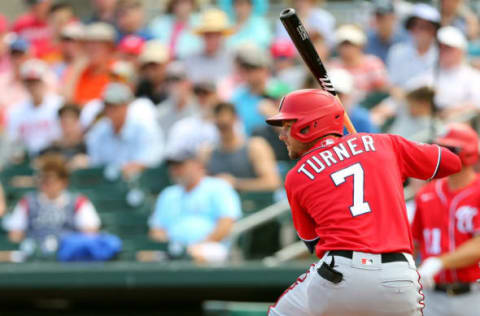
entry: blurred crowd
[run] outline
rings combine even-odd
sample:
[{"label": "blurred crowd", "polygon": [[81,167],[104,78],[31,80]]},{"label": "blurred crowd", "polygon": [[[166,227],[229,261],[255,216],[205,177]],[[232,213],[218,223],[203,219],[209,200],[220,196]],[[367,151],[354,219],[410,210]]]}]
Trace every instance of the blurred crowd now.
[{"label": "blurred crowd", "polygon": [[[221,0],[215,1],[167,0],[163,13],[148,20],[144,2],[139,0],[91,0],[91,16],[80,18],[68,3],[50,0],[27,0],[27,12],[13,20],[0,16],[0,166],[5,170],[11,166],[29,161],[40,169],[39,195],[24,198],[14,209],[13,215],[5,226],[13,240],[19,241],[32,226],[27,204],[65,209],[65,218],[55,218],[58,230],[96,231],[101,226],[93,204],[83,197],[67,193],[67,173],[73,170],[101,166],[117,167],[125,180],[133,179],[147,169],[166,163],[175,184],[161,193],[150,221],[151,237],[158,241],[176,240],[186,244],[208,244],[213,257],[223,258],[225,250],[217,245],[224,240],[241,214],[238,192],[274,191],[280,188],[288,155],[275,129],[264,124],[265,117],[275,113],[283,96],[292,90],[319,87],[306,68],[276,15],[269,15],[269,0]],[[480,106],[480,55],[478,15],[462,0],[438,0],[436,6],[399,0],[371,1],[368,23],[339,23],[322,0],[289,0],[284,3],[296,9],[328,71],[334,85],[358,132],[390,132],[414,139],[422,132],[434,133],[442,124],[476,114]],[[6,206],[0,190],[0,212],[5,212]]]}]

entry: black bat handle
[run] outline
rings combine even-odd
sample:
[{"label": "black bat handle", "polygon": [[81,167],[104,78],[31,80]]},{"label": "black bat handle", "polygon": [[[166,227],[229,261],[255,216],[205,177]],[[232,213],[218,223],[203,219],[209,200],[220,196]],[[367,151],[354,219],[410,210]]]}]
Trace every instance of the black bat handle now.
[{"label": "black bat handle", "polygon": [[280,15],[280,19],[293,42],[304,61],[322,88],[335,96],[336,92],[328,77],[327,72],[304,26],[293,8],[289,8],[282,11]]}]

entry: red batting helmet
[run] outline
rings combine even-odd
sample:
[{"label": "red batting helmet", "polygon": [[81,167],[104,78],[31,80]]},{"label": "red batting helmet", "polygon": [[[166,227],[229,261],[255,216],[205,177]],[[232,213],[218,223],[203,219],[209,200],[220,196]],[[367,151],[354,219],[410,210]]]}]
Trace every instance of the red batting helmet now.
[{"label": "red batting helmet", "polygon": [[266,122],[271,125],[277,126],[281,126],[283,121],[290,120],[296,120],[291,129],[291,136],[302,142],[307,143],[328,134],[332,134],[343,135],[344,110],[337,98],[322,90],[312,89],[293,91],[288,94],[282,99],[279,109],[279,113],[267,119]]},{"label": "red batting helmet", "polygon": [[462,162],[462,164],[466,166],[475,164],[479,157],[479,139],[477,133],[469,125],[461,123],[449,123],[447,127],[446,133],[438,137],[435,142],[436,143],[443,146],[454,148],[457,150]]}]

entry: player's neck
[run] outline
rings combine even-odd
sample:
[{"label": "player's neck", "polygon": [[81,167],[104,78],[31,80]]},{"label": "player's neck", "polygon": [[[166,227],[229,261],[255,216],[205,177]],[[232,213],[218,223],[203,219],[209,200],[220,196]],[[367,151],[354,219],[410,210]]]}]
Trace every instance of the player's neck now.
[{"label": "player's neck", "polygon": [[467,186],[472,183],[475,179],[476,178],[476,174],[472,167],[465,167],[467,168],[463,168],[460,172],[453,175],[449,176],[447,180],[448,186],[450,190],[455,191],[463,188]]}]

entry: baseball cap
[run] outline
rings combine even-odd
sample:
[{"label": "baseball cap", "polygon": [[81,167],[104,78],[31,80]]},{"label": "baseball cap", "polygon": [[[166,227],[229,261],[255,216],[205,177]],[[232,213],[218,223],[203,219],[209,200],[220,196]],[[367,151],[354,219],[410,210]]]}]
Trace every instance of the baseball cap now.
[{"label": "baseball cap", "polygon": [[244,66],[254,68],[268,68],[271,64],[271,60],[269,54],[264,50],[253,44],[248,43],[241,46],[237,49],[236,54],[236,58],[239,63]]},{"label": "baseball cap", "polygon": [[341,26],[337,29],[337,30],[335,34],[336,36],[336,44],[338,45],[342,43],[347,42],[351,43],[355,45],[362,46],[366,43],[367,39],[365,34],[360,28],[355,25],[349,24]]},{"label": "baseball cap", "polygon": [[227,14],[223,11],[219,9],[214,8],[210,8],[203,12],[200,18],[200,22],[198,26],[194,29],[194,33],[199,34],[214,32],[219,32],[225,35],[229,35],[233,33],[233,30],[230,25]]},{"label": "baseball cap", "polygon": [[145,40],[141,37],[137,35],[127,35],[119,42],[118,47],[118,51],[128,54],[139,56],[141,53],[145,43]]},{"label": "baseball cap", "polygon": [[121,78],[126,81],[132,81],[135,76],[135,71],[134,66],[130,63],[126,61],[118,60],[113,63],[110,67],[110,73]]},{"label": "baseball cap", "polygon": [[167,62],[170,58],[168,50],[166,46],[161,42],[157,40],[151,40],[146,42],[140,55],[138,59],[141,64],[154,63],[163,64]]},{"label": "baseball cap", "polygon": [[102,98],[105,104],[116,106],[120,106],[130,102],[134,98],[130,87],[124,84],[116,82],[108,84],[103,91]]},{"label": "baseball cap", "polygon": [[16,36],[14,35],[10,43],[9,47],[10,51],[12,51],[23,52],[23,53],[27,52],[30,46],[29,42],[24,38],[22,37]]},{"label": "baseball cap", "polygon": [[440,28],[437,34],[437,38],[439,43],[452,47],[454,47],[462,50],[466,50],[468,44],[467,40],[465,36],[458,28],[451,26],[447,26]]},{"label": "baseball cap", "polygon": [[275,41],[272,45],[270,49],[271,50],[271,54],[275,59],[284,58],[291,58],[295,57],[296,53],[296,49],[294,44],[290,40],[284,39],[280,39]]},{"label": "baseball cap", "polygon": [[87,25],[85,32],[85,40],[91,41],[110,42],[114,42],[116,38],[116,32],[113,26],[107,23],[101,22],[97,22]]},{"label": "baseball cap", "polygon": [[79,40],[83,39],[85,35],[85,26],[80,22],[74,21],[76,22],[71,22],[66,25],[61,29],[61,33],[60,33],[62,38],[66,38],[70,39]]},{"label": "baseball cap", "polygon": [[166,163],[169,164],[181,163],[188,160],[193,160],[198,158],[198,155],[194,148],[183,148],[175,150],[174,150],[166,154]]},{"label": "baseball cap", "polygon": [[433,24],[438,28],[440,27],[440,22],[441,18],[440,14],[438,10],[432,6],[424,3],[420,3],[413,6],[412,12],[408,18],[405,22],[406,29],[410,29],[415,18],[421,19],[429,22]]},{"label": "baseball cap", "polygon": [[354,89],[354,81],[353,77],[347,70],[338,68],[334,68],[330,70],[328,74],[332,83],[332,84],[336,91],[343,94],[347,94],[347,95],[352,93]]},{"label": "baseball cap", "polygon": [[376,14],[383,15],[393,13],[395,12],[395,9],[393,5],[391,0],[374,0],[373,3],[374,11]]},{"label": "baseball cap", "polygon": [[48,70],[48,67],[46,63],[38,59],[29,59],[22,64],[20,68],[20,77],[24,80],[41,80],[43,79],[45,74]]},{"label": "baseball cap", "polygon": [[182,62],[177,61],[176,61],[169,63],[166,69],[166,73],[167,79],[171,79],[175,80],[188,78],[187,77],[187,73],[185,67]]}]

